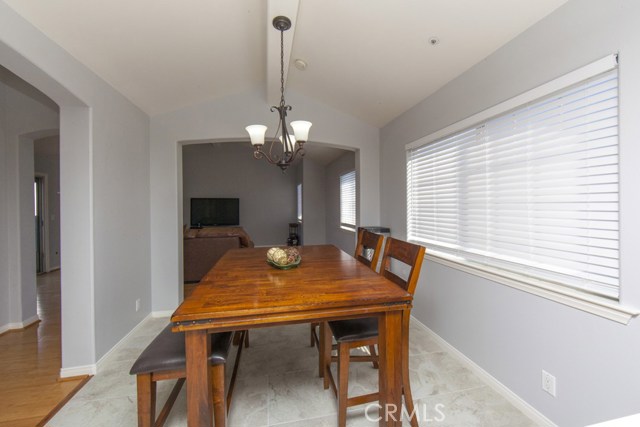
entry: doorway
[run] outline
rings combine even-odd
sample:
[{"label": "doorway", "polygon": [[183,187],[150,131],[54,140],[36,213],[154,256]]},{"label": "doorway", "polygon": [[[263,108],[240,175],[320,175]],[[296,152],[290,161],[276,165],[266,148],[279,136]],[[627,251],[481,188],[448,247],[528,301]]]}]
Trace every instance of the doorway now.
[{"label": "doorway", "polygon": [[43,175],[36,175],[34,181],[34,205],[35,229],[36,251],[36,273],[41,274],[48,271],[47,260],[47,256],[46,221],[46,177]]}]

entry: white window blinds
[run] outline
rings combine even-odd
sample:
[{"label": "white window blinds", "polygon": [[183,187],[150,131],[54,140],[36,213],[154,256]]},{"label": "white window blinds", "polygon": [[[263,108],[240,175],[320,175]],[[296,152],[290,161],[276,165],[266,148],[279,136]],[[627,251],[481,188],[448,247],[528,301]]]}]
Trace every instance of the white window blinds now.
[{"label": "white window blinds", "polygon": [[352,171],[340,176],[340,225],[347,228],[354,229],[356,224],[356,176],[355,171]]},{"label": "white window blinds", "polygon": [[430,252],[460,261],[483,265],[569,286],[614,299],[619,297],[618,72],[616,68],[583,81],[425,145],[409,148],[407,154],[408,196],[408,238],[426,245]]}]

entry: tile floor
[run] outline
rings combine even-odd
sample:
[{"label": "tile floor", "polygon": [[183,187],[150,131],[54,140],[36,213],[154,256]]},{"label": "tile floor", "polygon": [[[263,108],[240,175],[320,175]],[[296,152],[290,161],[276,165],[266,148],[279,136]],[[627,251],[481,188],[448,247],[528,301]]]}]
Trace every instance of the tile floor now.
[{"label": "tile floor", "polygon": [[[331,390],[323,390],[322,381],[317,375],[317,350],[308,346],[308,324],[255,330],[251,330],[251,346],[244,350],[228,421],[231,427],[328,427],[337,425],[336,402]],[[437,345],[423,329],[411,326],[410,358],[412,390],[419,413],[421,426],[462,426],[513,427],[536,426],[532,421]],[[168,322],[167,318],[148,319],[115,351],[111,354],[101,370],[47,425],[53,427],[94,427],[137,426],[135,378],[127,374],[131,365],[141,351]],[[368,393],[377,389],[377,372],[369,363],[351,364],[349,394]],[[347,427],[377,426],[375,409],[365,413],[366,404],[349,409]],[[186,426],[185,392],[184,387],[166,423],[167,427]],[[158,406],[162,405],[174,382],[166,381],[158,386]]]}]

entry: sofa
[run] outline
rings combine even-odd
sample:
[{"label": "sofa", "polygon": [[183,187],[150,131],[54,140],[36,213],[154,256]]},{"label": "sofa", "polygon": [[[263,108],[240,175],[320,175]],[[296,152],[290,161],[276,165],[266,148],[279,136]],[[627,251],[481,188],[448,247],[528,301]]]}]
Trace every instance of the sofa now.
[{"label": "sofa", "polygon": [[248,247],[252,247],[255,245],[242,227],[210,227],[198,229],[193,228],[189,228],[185,226],[184,231],[183,245],[184,267],[184,282],[198,282],[215,264],[229,249]]}]

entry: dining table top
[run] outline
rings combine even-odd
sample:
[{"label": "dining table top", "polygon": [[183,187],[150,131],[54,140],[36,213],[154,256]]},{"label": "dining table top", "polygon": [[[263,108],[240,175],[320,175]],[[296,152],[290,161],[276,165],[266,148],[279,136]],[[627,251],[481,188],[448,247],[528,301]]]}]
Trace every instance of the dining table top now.
[{"label": "dining table top", "polygon": [[332,245],[298,246],[301,257],[301,263],[295,268],[283,270],[274,267],[266,262],[267,247],[233,249],[228,251],[204,277],[189,297],[180,305],[171,318],[175,330],[204,329],[234,329],[248,325],[285,323],[320,317],[339,318],[343,312],[350,317],[410,307],[412,295],[356,260],[350,255]]}]

